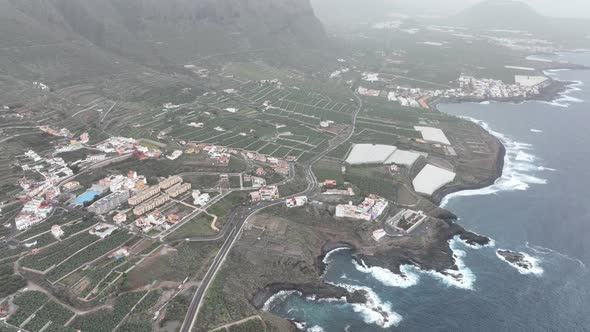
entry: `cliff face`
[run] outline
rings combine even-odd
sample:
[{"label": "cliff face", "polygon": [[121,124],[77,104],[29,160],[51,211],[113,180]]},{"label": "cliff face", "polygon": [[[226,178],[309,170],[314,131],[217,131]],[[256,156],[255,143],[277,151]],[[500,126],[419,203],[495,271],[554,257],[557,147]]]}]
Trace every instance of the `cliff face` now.
[{"label": "cliff face", "polygon": [[83,43],[88,42],[106,51],[138,59],[146,63],[176,63],[212,54],[251,49],[290,46],[313,47],[321,44],[325,35],[323,27],[315,15],[308,0],[98,0],[0,0],[0,7],[3,31],[14,31],[14,35],[6,36],[7,42],[16,43],[23,40],[55,42],[67,40]]}]

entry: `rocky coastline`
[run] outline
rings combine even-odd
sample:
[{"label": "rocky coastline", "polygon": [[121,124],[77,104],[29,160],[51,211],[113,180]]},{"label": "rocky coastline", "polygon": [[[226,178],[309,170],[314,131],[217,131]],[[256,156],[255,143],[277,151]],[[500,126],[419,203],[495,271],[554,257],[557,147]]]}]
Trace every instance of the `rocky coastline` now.
[{"label": "rocky coastline", "polygon": [[[360,264],[369,268],[375,266],[385,268],[396,274],[401,274],[400,267],[404,265],[413,265],[425,271],[435,271],[446,275],[448,271],[459,271],[457,267],[449,241],[456,237],[469,245],[476,246],[484,246],[490,243],[491,239],[468,231],[455,222],[457,218],[451,211],[439,207],[429,213],[433,216],[430,230],[423,241],[417,241],[411,236],[406,240],[370,253],[365,253],[364,248],[352,243],[341,241],[325,242],[321,249],[321,254],[317,256],[314,263],[319,273],[317,283],[290,283],[280,282],[268,284],[264,287],[257,290],[250,299],[250,303],[259,311],[275,295],[282,291],[296,291],[305,296],[313,296],[317,299],[344,299],[349,303],[364,303],[366,298],[362,291],[351,293],[347,290],[324,282],[322,278],[326,268],[325,257],[332,251],[339,248],[346,248],[352,250],[352,257]],[[465,190],[481,189],[491,185],[501,176],[504,165],[505,147],[498,141],[499,148],[495,160],[494,172],[483,181],[473,184],[459,184],[450,186],[435,192],[431,200],[438,206],[446,195]]]},{"label": "rocky coastline", "polygon": [[[450,211],[440,207],[430,212],[436,217],[433,229],[422,243],[427,242],[427,246],[414,246],[394,245],[369,254],[363,252],[363,248],[346,242],[337,241],[325,243],[315,263],[319,270],[318,283],[308,284],[284,283],[275,283],[268,285],[254,294],[251,303],[260,310],[271,297],[281,291],[297,291],[304,296],[313,296],[318,299],[345,299],[349,303],[365,303],[365,295],[361,290],[351,294],[346,289],[328,284],[321,280],[326,268],[325,256],[334,249],[347,248],[351,250],[353,259],[359,264],[369,268],[375,266],[387,269],[396,274],[402,274],[400,267],[404,265],[413,265],[425,271],[434,271],[447,275],[449,271],[459,271],[449,242],[456,237],[468,245],[476,247],[489,245],[493,241],[485,236],[468,231],[454,221],[458,218]],[[499,146],[494,167],[494,174],[477,183],[463,183],[447,186],[434,193],[431,199],[438,207],[446,196],[462,191],[481,189],[492,185],[502,176],[506,151],[505,146],[498,140]],[[552,101],[574,83],[552,80],[552,83],[542,90],[541,94],[532,98],[516,98],[497,100],[493,101],[518,103],[529,100]],[[503,251],[496,253],[508,261],[524,269],[525,263],[518,253]],[[437,105],[442,102],[447,103],[480,102],[485,100],[450,100],[446,99],[433,101],[431,105]]]}]

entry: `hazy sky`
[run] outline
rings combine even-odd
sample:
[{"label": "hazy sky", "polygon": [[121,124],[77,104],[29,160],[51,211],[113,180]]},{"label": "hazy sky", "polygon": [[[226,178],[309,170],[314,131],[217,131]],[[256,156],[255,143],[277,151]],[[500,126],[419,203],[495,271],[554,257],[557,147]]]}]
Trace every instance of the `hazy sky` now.
[{"label": "hazy sky", "polygon": [[550,16],[579,17],[590,18],[590,0],[526,0],[525,2],[530,4],[543,14]]},{"label": "hazy sky", "polygon": [[[349,15],[361,16],[365,13],[373,11],[382,13],[390,7],[402,11],[414,14],[420,13],[443,16],[455,14],[461,10],[470,6],[481,0],[310,0],[318,13],[326,19],[331,20],[337,19],[337,16],[351,16]],[[547,16],[588,18],[590,20],[590,0],[520,0],[530,5],[540,13]],[[494,1],[507,1],[505,0],[491,0]]]},{"label": "hazy sky", "polygon": [[[535,8],[539,12],[548,16],[573,17],[581,17],[590,18],[590,0],[520,0]],[[423,5],[434,6],[443,10],[446,8],[453,10],[459,10],[481,1],[479,0],[390,0],[388,1],[396,2],[418,4],[423,3]],[[506,1],[504,0],[495,0],[498,1]]]}]

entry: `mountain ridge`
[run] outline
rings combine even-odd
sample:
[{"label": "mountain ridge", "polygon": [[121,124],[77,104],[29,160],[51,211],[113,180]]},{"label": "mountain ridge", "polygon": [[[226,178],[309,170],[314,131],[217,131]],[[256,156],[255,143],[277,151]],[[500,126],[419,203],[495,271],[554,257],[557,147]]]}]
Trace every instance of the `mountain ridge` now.
[{"label": "mountain ridge", "polygon": [[[264,48],[297,47],[317,47],[324,43],[326,36],[323,26],[316,16],[308,0],[106,0],[0,0],[0,27],[5,33],[0,38],[1,56],[10,59],[6,68],[0,68],[0,74],[4,71],[10,73],[20,69],[34,72],[39,67],[53,68],[77,62],[108,67],[108,63],[128,61],[144,65],[178,65],[200,57],[221,53]],[[40,51],[33,55],[26,48],[36,48]]]}]

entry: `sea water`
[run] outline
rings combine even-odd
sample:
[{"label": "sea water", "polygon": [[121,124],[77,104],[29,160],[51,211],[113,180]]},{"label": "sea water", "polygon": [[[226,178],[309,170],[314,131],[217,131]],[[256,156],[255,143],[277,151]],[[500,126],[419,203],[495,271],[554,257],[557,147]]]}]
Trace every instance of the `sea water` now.
[{"label": "sea water", "polygon": [[[551,76],[560,80],[577,82],[553,102],[527,102],[519,104],[496,103],[439,105],[441,111],[476,121],[501,139],[507,148],[506,163],[503,176],[494,185],[481,190],[460,192],[446,198],[442,204],[459,216],[459,223],[466,228],[494,239],[493,246],[474,248],[454,239],[450,241],[460,272],[460,281],[429,271],[421,271],[411,266],[402,266],[400,276],[380,267],[369,267],[353,261],[349,250],[337,250],[327,257],[325,281],[352,290],[365,290],[370,300],[365,304],[348,304],[342,299],[319,300],[294,293],[277,296],[267,303],[266,309],[285,318],[297,320],[300,330],[313,331],[581,331],[590,330],[590,177],[590,71],[568,70],[547,72]],[[534,264],[530,271],[521,270],[499,258],[495,251],[500,248],[521,252]],[[559,59],[590,65],[590,54],[558,54]]]}]

